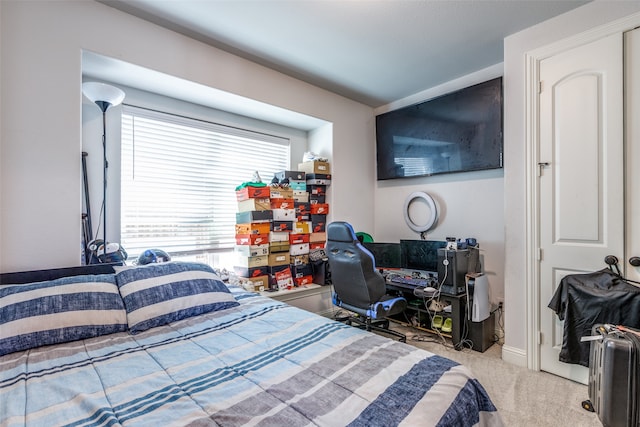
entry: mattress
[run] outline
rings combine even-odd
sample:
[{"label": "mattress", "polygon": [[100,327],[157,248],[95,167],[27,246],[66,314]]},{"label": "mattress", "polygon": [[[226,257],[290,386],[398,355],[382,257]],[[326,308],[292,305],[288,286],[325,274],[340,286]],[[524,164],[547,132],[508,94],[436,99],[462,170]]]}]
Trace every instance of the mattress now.
[{"label": "mattress", "polygon": [[192,317],[134,335],[124,332],[22,351],[0,357],[0,426],[11,426],[369,426],[501,426],[502,421],[485,390],[466,368],[448,359],[384,337],[333,321],[257,294],[230,287],[240,306]]}]

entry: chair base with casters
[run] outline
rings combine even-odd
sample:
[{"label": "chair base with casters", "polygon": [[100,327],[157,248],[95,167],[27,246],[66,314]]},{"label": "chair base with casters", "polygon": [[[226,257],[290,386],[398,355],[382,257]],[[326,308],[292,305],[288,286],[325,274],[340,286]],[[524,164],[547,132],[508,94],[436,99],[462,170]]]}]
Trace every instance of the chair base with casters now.
[{"label": "chair base with casters", "polygon": [[389,329],[390,321],[386,317],[403,312],[406,307],[406,300],[403,298],[391,298],[372,304],[371,309],[365,310],[352,306],[341,301],[335,292],[332,295],[333,304],[355,314],[350,314],[334,319],[349,325],[356,323],[359,328],[369,331],[377,331],[397,337],[400,342],[406,342],[406,335],[396,331]]}]

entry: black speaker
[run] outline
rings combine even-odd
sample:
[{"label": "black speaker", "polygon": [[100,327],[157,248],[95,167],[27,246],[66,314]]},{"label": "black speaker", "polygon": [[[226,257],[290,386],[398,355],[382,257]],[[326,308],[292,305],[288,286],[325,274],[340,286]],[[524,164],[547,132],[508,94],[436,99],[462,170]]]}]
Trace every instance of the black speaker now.
[{"label": "black speaker", "polygon": [[493,346],[495,331],[495,314],[491,312],[489,317],[481,322],[468,322],[469,330],[469,339],[472,343],[472,349],[476,351],[483,352],[487,350],[492,344]]}]

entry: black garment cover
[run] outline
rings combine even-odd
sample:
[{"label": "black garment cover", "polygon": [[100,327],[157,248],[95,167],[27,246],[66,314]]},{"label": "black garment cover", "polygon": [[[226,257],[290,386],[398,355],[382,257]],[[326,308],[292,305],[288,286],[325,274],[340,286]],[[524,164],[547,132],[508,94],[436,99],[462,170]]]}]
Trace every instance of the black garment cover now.
[{"label": "black garment cover", "polygon": [[559,360],[566,363],[578,364],[588,367],[590,342],[580,342],[581,336],[590,336],[592,326],[597,323],[629,326],[635,328],[640,328],[640,288],[629,283],[608,269],[604,269],[593,273],[567,275],[561,281],[557,290],[548,305],[558,316],[560,320],[564,320],[563,343],[559,356]]}]

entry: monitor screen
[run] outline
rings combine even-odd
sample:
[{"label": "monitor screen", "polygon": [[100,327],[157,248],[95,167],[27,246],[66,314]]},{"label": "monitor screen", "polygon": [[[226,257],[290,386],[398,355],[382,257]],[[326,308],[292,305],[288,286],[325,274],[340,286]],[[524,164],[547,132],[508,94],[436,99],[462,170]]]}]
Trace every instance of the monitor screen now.
[{"label": "monitor screen", "polygon": [[401,252],[399,243],[390,243],[366,242],[362,245],[373,254],[377,268],[401,268]]},{"label": "monitor screen", "polygon": [[418,270],[432,272],[437,272],[437,252],[439,248],[446,248],[447,241],[415,240],[401,240],[400,243],[402,268],[414,270]]}]

